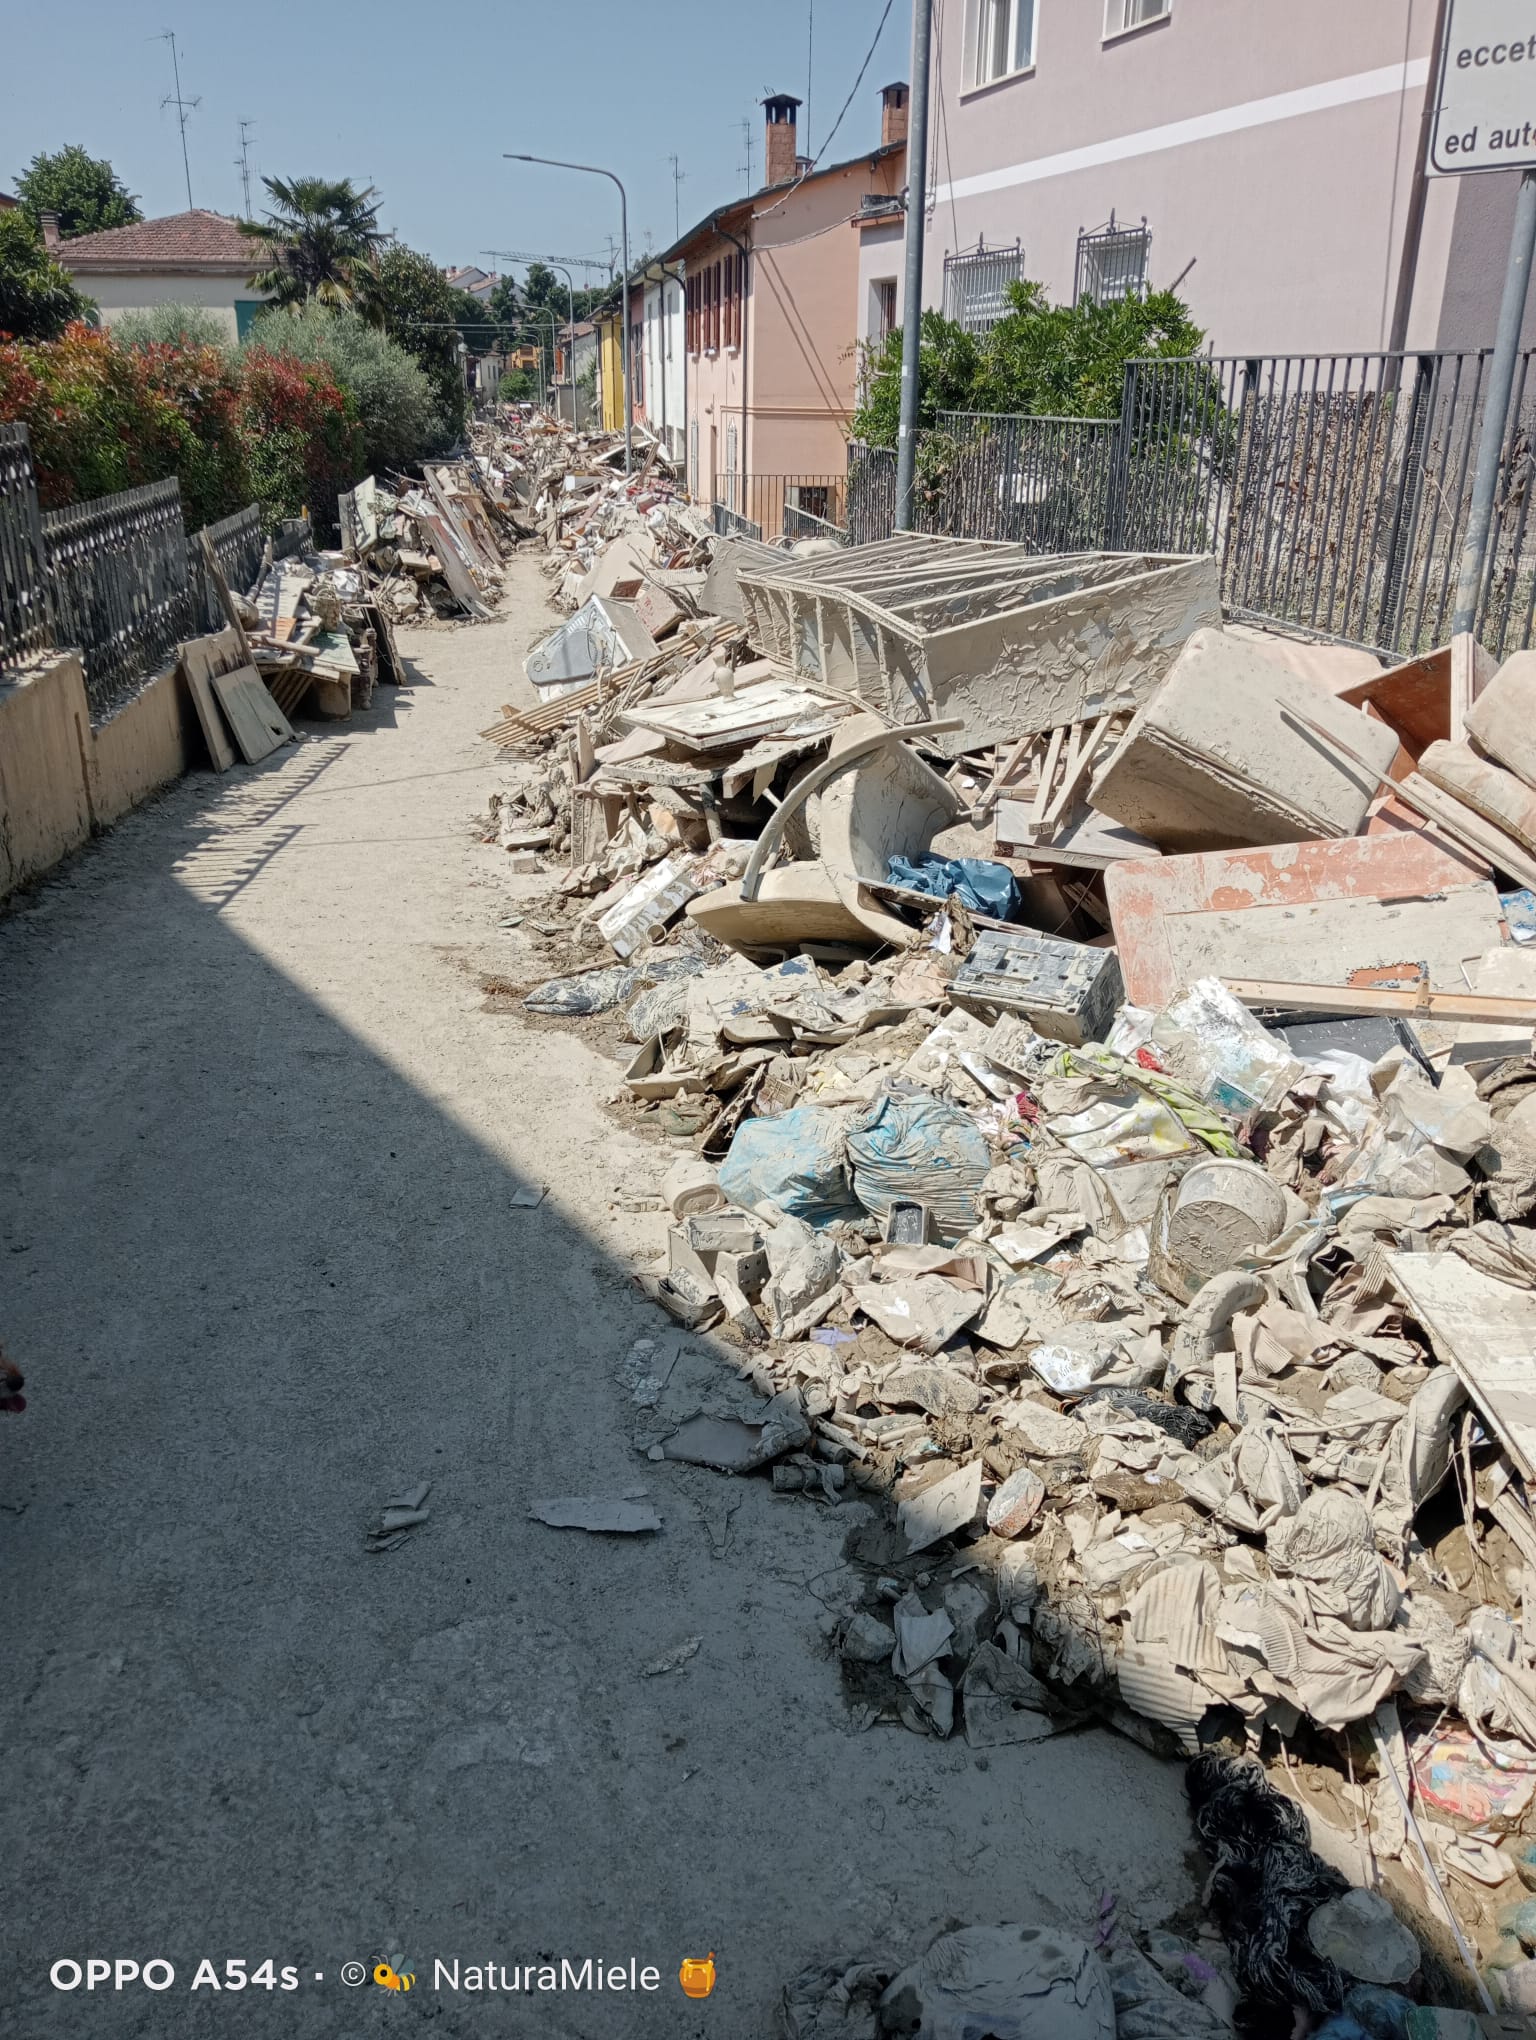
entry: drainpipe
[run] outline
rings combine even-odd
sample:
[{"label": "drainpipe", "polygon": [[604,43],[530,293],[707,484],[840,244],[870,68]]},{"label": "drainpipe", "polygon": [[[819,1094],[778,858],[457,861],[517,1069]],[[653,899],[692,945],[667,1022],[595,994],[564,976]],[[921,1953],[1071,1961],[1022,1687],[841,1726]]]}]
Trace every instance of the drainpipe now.
[{"label": "drainpipe", "polygon": [[748,244],[740,240],[722,226],[715,230],[743,254],[741,370],[742,375],[740,472],[742,484],[742,502],[746,500],[746,477],[749,471],[747,455],[749,332],[748,301],[751,278],[751,250]]}]

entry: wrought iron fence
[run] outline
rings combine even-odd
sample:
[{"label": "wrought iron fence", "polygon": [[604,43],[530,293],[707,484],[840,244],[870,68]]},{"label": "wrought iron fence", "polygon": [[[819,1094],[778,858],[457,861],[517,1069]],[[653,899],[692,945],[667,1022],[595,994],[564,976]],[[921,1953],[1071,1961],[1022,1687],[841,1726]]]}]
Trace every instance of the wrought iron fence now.
[{"label": "wrought iron fence", "polygon": [[[205,528],[230,590],[243,595],[253,586],[259,574],[266,538],[259,505],[253,504]],[[198,533],[187,538],[187,556],[194,629],[205,633],[224,629],[226,620],[221,600],[208,574]]]},{"label": "wrought iron fence", "polygon": [[[1410,657],[1446,640],[1450,627],[1487,376],[1485,354],[1429,353],[1137,360],[1127,365],[1118,420],[1067,420],[947,413],[919,440],[913,526],[922,533],[1015,540],[1040,551],[1214,552],[1228,612],[1364,645],[1389,656]],[[1477,634],[1497,658],[1529,645],[1536,634],[1536,378],[1534,350],[1520,357],[1505,438],[1492,541],[1478,611]],[[846,519],[855,544],[884,538],[895,528],[895,457],[891,449],[850,447]]]},{"label": "wrought iron fence", "polygon": [[849,443],[846,491],[848,532],[851,545],[874,543],[891,536],[895,528],[896,502],[896,457],[894,449],[855,442]]},{"label": "wrought iron fence", "polygon": [[[1112,543],[1129,548],[1214,550],[1220,561],[1224,602],[1234,614],[1279,621],[1405,657],[1444,641],[1449,629],[1486,384],[1486,356],[1445,353],[1243,358],[1131,363],[1127,369],[1109,522]],[[1536,604],[1536,547],[1527,534],[1536,389],[1527,353],[1519,363],[1478,633],[1497,656],[1529,643]]]},{"label": "wrought iron fence", "polygon": [[24,424],[0,425],[0,666],[12,664],[51,643],[47,566],[28,431]]},{"label": "wrought iron fence", "polygon": [[714,508],[725,512],[745,526],[757,527],[744,535],[763,537],[841,536],[845,525],[846,474],[744,474],[728,472],[715,476]]},{"label": "wrought iron fence", "polygon": [[919,481],[930,512],[923,528],[940,532],[1023,543],[1040,552],[1069,552],[1101,547],[1118,427],[1114,420],[1007,414],[940,412],[936,430],[925,436]]},{"label": "wrought iron fence", "polygon": [[92,717],[106,716],[145,677],[170,658],[179,639],[189,636],[193,626],[193,599],[188,577],[187,546],[178,481],[171,478],[42,515],[42,525],[51,581],[55,640],[80,649]]}]

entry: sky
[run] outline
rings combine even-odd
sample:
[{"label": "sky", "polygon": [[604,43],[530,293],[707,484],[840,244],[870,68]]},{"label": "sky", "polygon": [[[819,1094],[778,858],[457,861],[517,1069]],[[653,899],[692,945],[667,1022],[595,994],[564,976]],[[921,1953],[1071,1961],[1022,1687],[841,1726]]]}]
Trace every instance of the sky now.
[{"label": "sky", "polygon": [[[664,248],[694,221],[747,189],[742,121],[750,120],[753,185],[763,180],[763,95],[787,91],[809,101],[810,146],[818,155],[871,47],[871,63],[824,160],[843,160],[879,143],[879,87],[909,75],[910,0],[456,0],[450,5],[394,0],[186,6],[184,0],[58,0],[25,8],[11,0],[0,79],[0,190],[7,190],[37,152],[76,142],[109,160],[151,218],[187,207],[177,110],[161,103],[174,90],[168,29],[176,32],[186,127],[193,204],[235,215],[242,211],[239,120],[249,119],[253,210],[260,210],[261,176],[346,176],[378,187],[381,225],[441,264],[516,270],[526,265],[489,260],[487,249],[606,259],[619,231],[618,195],[608,180],[502,160],[508,150],[601,164],[628,187],[631,253]],[[799,146],[805,153],[807,109],[801,108]]]}]

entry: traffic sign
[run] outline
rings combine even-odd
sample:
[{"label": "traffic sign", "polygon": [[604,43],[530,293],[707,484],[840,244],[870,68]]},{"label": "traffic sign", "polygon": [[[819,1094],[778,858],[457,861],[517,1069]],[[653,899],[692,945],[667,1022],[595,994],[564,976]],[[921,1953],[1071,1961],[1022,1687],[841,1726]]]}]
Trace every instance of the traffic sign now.
[{"label": "traffic sign", "polygon": [[1518,170],[1536,166],[1536,0],[1448,0],[1432,141],[1427,168],[1435,175],[1457,175],[1480,171]]}]

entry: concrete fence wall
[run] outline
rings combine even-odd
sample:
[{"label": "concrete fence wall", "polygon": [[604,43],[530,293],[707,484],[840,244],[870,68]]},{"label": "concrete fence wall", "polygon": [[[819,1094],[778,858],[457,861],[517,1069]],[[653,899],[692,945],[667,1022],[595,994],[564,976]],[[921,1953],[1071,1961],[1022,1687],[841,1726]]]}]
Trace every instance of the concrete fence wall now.
[{"label": "concrete fence wall", "polygon": [[46,652],[30,665],[0,678],[0,900],[47,870],[113,822],[179,776],[202,755],[192,705],[175,665],[156,673],[115,717],[93,727],[81,662],[75,652]]}]

